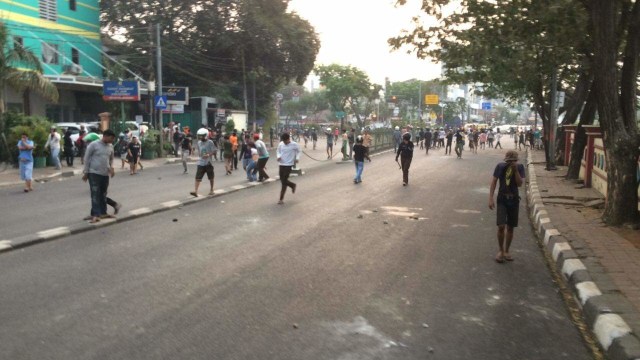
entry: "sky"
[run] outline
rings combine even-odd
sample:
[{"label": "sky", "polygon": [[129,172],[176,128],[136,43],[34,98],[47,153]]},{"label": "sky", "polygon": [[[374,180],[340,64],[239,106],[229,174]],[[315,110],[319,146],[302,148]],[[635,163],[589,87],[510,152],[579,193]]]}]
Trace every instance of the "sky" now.
[{"label": "sky", "polygon": [[406,6],[394,7],[395,0],[290,0],[289,10],[297,13],[315,28],[322,43],[315,65],[335,63],[357,67],[367,73],[372,83],[383,84],[386,76],[393,82],[414,79],[428,80],[440,77],[440,66],[427,59],[422,61],[413,54],[407,54],[407,49],[391,52],[387,39],[399,35],[402,29],[412,29],[411,18],[421,13],[420,8],[421,0],[408,0]]}]

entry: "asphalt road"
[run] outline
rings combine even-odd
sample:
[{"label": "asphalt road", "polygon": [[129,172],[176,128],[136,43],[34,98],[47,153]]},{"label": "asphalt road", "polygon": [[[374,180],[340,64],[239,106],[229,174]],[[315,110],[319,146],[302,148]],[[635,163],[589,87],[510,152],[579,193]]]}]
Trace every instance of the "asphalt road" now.
[{"label": "asphalt road", "polygon": [[[514,263],[496,264],[495,213],[486,208],[491,171],[503,153],[491,150],[477,156],[465,153],[465,159],[415,153],[408,187],[401,187],[401,174],[390,153],[366,163],[361,185],[352,184],[353,166],[328,164],[310,169],[307,175],[292,180],[298,183],[297,194],[287,193],[285,205],[276,205],[279,183],[251,188],[184,207],[0,255],[0,331],[2,359],[554,359],[591,359],[553,283],[526,217],[524,201],[512,251]],[[55,213],[58,204],[40,203]]]}]

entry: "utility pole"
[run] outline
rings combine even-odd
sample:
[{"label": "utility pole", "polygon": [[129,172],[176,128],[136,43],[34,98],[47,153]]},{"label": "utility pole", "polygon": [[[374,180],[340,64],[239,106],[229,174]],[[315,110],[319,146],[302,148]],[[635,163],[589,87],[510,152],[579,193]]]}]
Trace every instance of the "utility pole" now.
[{"label": "utility pole", "polygon": [[547,168],[548,171],[557,170],[555,163],[555,140],[557,128],[557,70],[555,67],[553,70],[551,85],[550,114],[550,123],[548,145],[548,152],[549,150]]},{"label": "utility pole", "polygon": [[[158,89],[156,93],[160,96],[164,93],[162,92],[163,86],[162,79],[161,40],[161,35],[160,26],[159,22],[156,26],[156,46],[157,44],[156,53],[157,75],[157,79]],[[163,122],[163,117],[162,110],[158,110],[158,128],[161,132],[160,141],[160,156],[163,157],[164,155],[164,145]]]}]

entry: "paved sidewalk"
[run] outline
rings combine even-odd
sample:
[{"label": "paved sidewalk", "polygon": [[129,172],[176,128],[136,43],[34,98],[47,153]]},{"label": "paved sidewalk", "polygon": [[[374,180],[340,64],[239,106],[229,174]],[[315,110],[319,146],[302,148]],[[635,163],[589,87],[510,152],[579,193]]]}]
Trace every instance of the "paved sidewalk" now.
[{"label": "paved sidewalk", "polygon": [[640,248],[633,243],[639,244],[640,231],[624,231],[627,238],[620,235],[620,230],[607,227],[601,220],[602,210],[594,206],[603,201],[602,195],[592,188],[585,188],[576,181],[569,181],[564,178],[567,168],[562,166],[556,171],[546,171],[544,153],[536,150],[528,152],[529,174],[528,199],[534,224],[557,265],[569,282],[581,303],[588,324],[611,359],[640,359]]}]

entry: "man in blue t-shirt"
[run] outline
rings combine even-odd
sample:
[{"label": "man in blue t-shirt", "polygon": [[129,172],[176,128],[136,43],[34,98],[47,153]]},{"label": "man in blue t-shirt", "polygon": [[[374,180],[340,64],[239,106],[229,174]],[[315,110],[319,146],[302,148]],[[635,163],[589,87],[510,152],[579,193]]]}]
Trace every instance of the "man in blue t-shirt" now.
[{"label": "man in blue t-shirt", "polygon": [[495,260],[499,263],[504,263],[504,261],[514,261],[509,252],[509,249],[513,238],[514,228],[518,226],[519,202],[520,198],[518,188],[524,183],[525,173],[524,165],[518,163],[518,152],[511,150],[506,153],[504,161],[497,165],[494,171],[492,182],[490,187],[489,208],[493,210],[496,206],[494,200],[494,196],[496,188],[499,182],[497,198],[497,217],[499,252],[496,256]]}]

